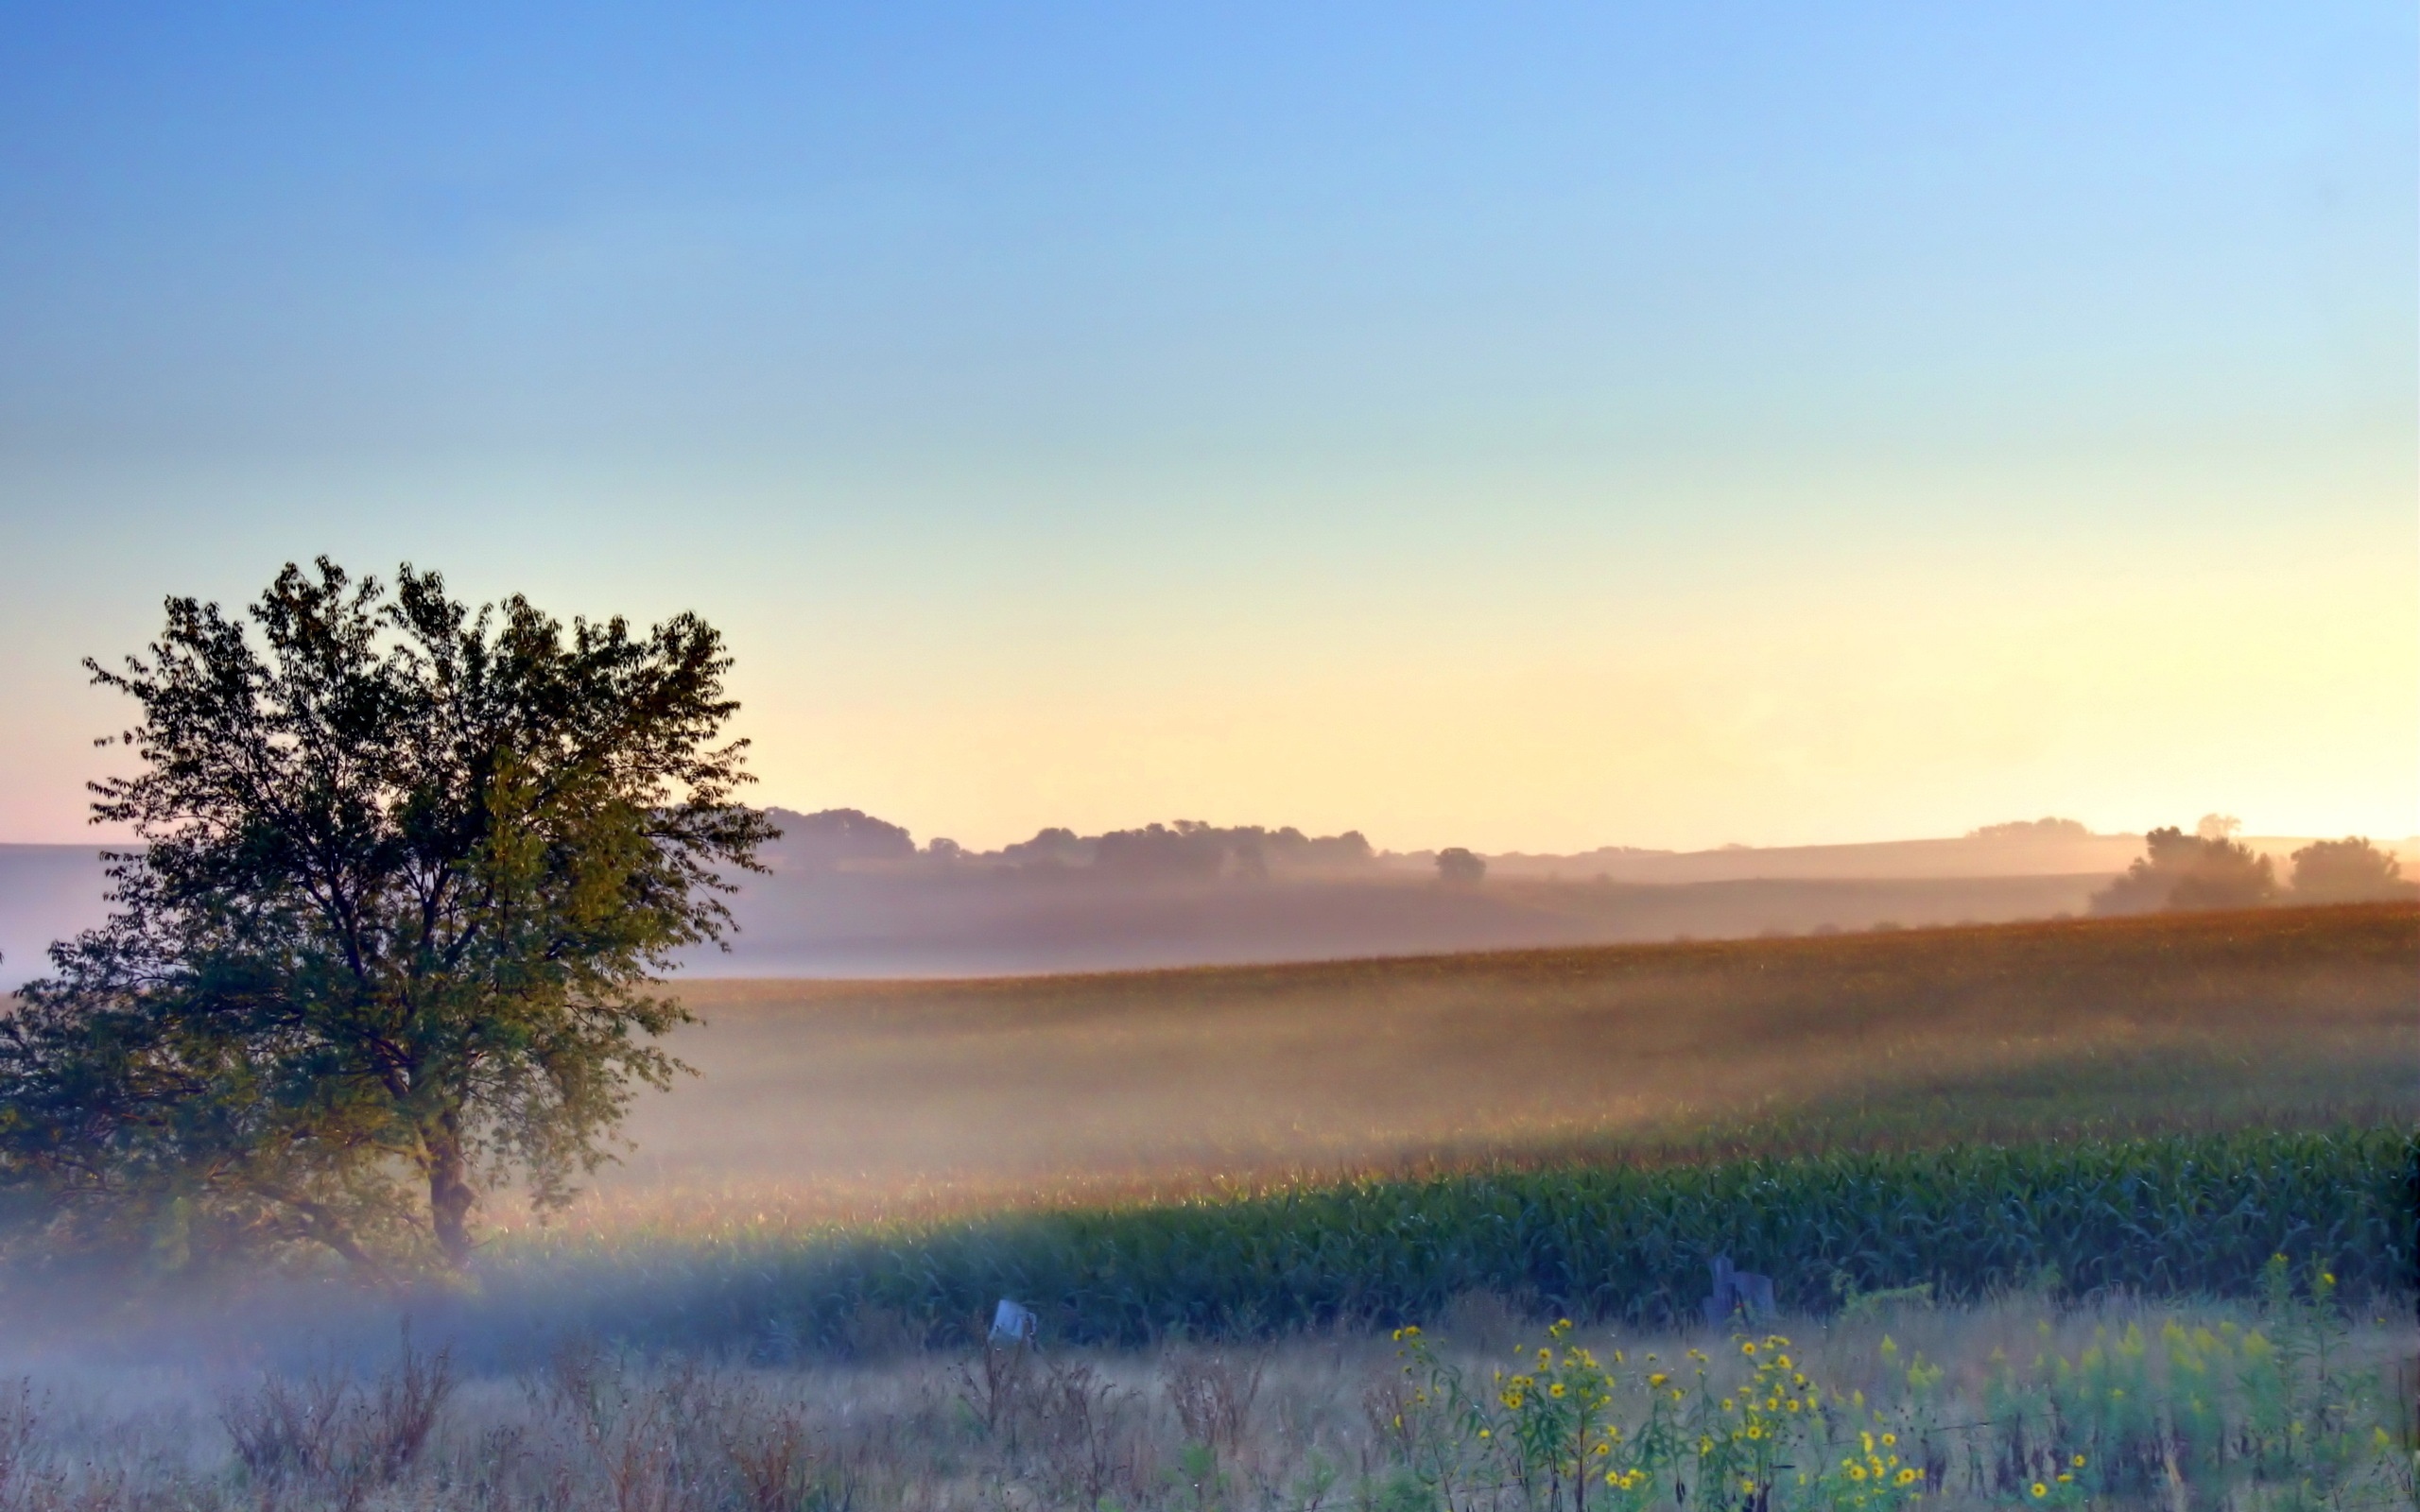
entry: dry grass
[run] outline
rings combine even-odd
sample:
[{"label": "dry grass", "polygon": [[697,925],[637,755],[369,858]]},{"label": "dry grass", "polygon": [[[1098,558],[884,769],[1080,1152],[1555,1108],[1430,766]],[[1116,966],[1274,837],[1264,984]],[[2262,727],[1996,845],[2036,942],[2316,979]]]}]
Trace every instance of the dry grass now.
[{"label": "dry grass", "polygon": [[638,1149],[573,1221],[603,1228],[707,1226],[777,1210],[785,1219],[860,1221],[1011,1205],[1069,1205],[1494,1159],[1703,1153],[1710,1144],[1899,1142],[2411,1117],[2420,1103],[2420,908],[2375,906],[1947,929],[1815,938],[1490,954],[1292,966],[921,983],[710,982],[684,989],[708,1026],[680,1035],[675,1048],[705,1074],[641,1107],[630,1128]]},{"label": "dry grass", "polygon": [[[314,1383],[198,1369],[126,1378],[93,1370],[54,1375],[0,1402],[0,1503],[12,1508],[433,1508],[691,1512],[1044,1507],[1364,1512],[1444,1506],[1412,1471],[1434,1450],[1395,1421],[1410,1404],[1401,1352],[1384,1338],[1330,1336],[1236,1350],[1178,1345],[1142,1353],[911,1354],[849,1367],[755,1371],[679,1360],[644,1366],[577,1343],[521,1376],[472,1379],[436,1396],[372,1370],[352,1400],[313,1415]],[[2027,1493],[2004,1484],[2012,1442],[2085,1450],[2112,1474],[2102,1503],[2169,1505],[2115,1479],[2120,1454],[2159,1453],[2157,1425],[2181,1398],[2175,1327],[2233,1338],[2260,1328],[2281,1341],[2291,1324],[2250,1307],[2147,1307],[2121,1299],[2066,1313],[2019,1295],[1970,1310],[1892,1303],[1832,1321],[1780,1320],[1801,1368],[1826,1391],[1836,1436],[1888,1423],[1936,1460],[1940,1500],[1960,1506],[2024,1504]],[[2398,1460],[2374,1444],[2373,1423],[2395,1423],[2398,1365],[2419,1345],[2408,1319],[2370,1314],[2335,1337],[2332,1399],[2356,1454],[2325,1505],[2394,1505]],[[2121,1355],[2131,1328],[2145,1341],[2136,1383],[2153,1436],[2130,1446],[2111,1424],[2052,1418],[1995,1384],[2058,1375],[2046,1362]],[[1529,1358],[1541,1325],[1481,1295],[1436,1319],[1440,1358],[1476,1383]],[[1644,1334],[1585,1330],[1571,1340],[1626,1363],[1617,1412],[1632,1413],[1649,1369],[1680,1369],[1693,1346],[1713,1353],[1716,1395],[1741,1366],[1735,1346],[1716,1330]],[[1553,1503],[1487,1481],[1483,1445],[1465,1435],[1460,1511],[1540,1512]],[[2238,1458],[2233,1498],[2219,1468],[2184,1463],[2177,1505],[2269,1505]],[[256,1447],[267,1401],[293,1403],[294,1425],[274,1454]],[[2255,1430],[2260,1404],[2230,1396],[2221,1410]],[[401,1459],[360,1450],[406,1436],[416,1446]],[[1683,1512],[1658,1490],[1636,1512]],[[1784,1486],[1775,1504],[1822,1505]]]}]

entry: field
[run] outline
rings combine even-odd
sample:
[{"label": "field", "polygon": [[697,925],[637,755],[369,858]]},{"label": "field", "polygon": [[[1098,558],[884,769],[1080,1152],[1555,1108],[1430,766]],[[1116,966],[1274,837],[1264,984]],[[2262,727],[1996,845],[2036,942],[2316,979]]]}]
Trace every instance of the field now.
[{"label": "field", "polygon": [[[398,1363],[395,1306],[289,1277],[196,1318],[130,1312],[108,1349],[37,1328],[34,1293],[10,1310],[30,1382],[0,1413],[0,1508],[1013,1508],[1486,1512],[1922,1512],[1911,1493],[1969,1507],[2132,1505],[2169,1512],[2414,1506],[2413,1243],[2420,1221],[2420,908],[2348,908],[967,983],[702,983],[678,1048],[703,1074],[639,1109],[632,1161],[560,1220],[511,1223],[482,1256],[477,1285],[404,1299],[417,1343]],[[1709,1329],[1695,1318],[1713,1254],[1772,1275],[1780,1316]],[[1039,1314],[1038,1350],[985,1347],[983,1322],[1003,1296]]]},{"label": "field", "polygon": [[705,1074],[641,1116],[644,1159],[567,1222],[510,1232],[490,1252],[476,1331],[494,1349],[582,1331],[651,1348],[707,1347],[774,1360],[848,1352],[868,1330],[952,1339],[1003,1294],[1028,1300],[1060,1339],[1114,1342],[1418,1321],[1469,1291],[1651,1327],[1686,1311],[1717,1249],[1774,1273],[1786,1306],[1824,1308],[1836,1282],[1975,1298],[2055,1277],[2064,1293],[2242,1294],[2275,1249],[2337,1264],[2363,1294],[2398,1287],[2411,1270],[2410,1134],[2420,1099],[2420,910],[2398,907],[2293,911],[1729,943],[977,983],[717,986],[700,998],[712,1022],[683,1047]]},{"label": "field", "polygon": [[1927,1508],[2390,1509],[2413,1505],[2413,1331],[2407,1315],[2337,1307],[2323,1275],[2279,1266],[2256,1299],[2153,1304],[2119,1297],[2071,1306],[2022,1292],[1962,1309],[1905,1296],[1859,1298],[1824,1320],[1786,1317],[1747,1329],[1629,1330],[1527,1319],[1487,1296],[1468,1297],[1427,1331],[1120,1350],[977,1349],[887,1353],[856,1364],[766,1367],[695,1357],[646,1360],[572,1340],[517,1372],[466,1374],[424,1349],[357,1374],[324,1362],[300,1373],[66,1369],[0,1403],[0,1504],[26,1511],[453,1508],[475,1512],[851,1512],[857,1507],[1301,1512],[1683,1512],[1701,1507],[1920,1512]]},{"label": "field", "polygon": [[2420,909],[2367,907],[2083,921],[1737,942],[1510,953],[1297,966],[924,983],[706,982],[686,994],[708,1023],[675,1040],[701,1075],[642,1106],[631,1130],[638,1148],[573,1224],[604,1231],[893,1220],[968,1211],[1164,1197],[1506,1160],[1649,1159],[2079,1134],[2408,1121],[2420,1110]]}]

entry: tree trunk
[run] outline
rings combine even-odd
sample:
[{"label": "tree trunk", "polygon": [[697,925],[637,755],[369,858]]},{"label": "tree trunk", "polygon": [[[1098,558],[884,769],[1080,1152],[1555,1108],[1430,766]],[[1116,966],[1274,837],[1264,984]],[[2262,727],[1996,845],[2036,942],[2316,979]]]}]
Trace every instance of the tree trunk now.
[{"label": "tree trunk", "polygon": [[474,1248],[469,1233],[469,1217],[478,1196],[469,1178],[468,1165],[453,1118],[447,1117],[424,1135],[433,1232],[437,1243],[448,1264],[458,1271],[467,1267]]}]

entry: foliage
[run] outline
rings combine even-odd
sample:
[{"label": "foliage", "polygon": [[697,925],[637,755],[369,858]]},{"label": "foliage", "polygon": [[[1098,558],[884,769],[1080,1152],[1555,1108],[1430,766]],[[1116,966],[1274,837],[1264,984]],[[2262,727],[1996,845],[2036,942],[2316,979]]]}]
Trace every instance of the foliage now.
[{"label": "foliage", "polygon": [[2113,1338],[2106,1325],[2074,1357],[2047,1349],[2021,1372],[1996,1352],[1979,1408],[1944,1416],[1943,1366],[1901,1358],[1887,1334],[1879,1349],[1886,1390],[1876,1397],[1812,1379],[1786,1335],[1737,1336],[1713,1357],[1694,1347],[1669,1366],[1647,1352],[1634,1365],[1616,1349],[1607,1368],[1559,1322],[1512,1373],[1497,1369],[1487,1391],[1415,1327],[1396,1331],[1402,1381],[1384,1439],[1429,1492],[1427,1504],[1457,1508],[1512,1504],[1530,1512],[1585,1512],[1592,1494],[1607,1512],[1699,1505],[1755,1511],[1884,1512],[1930,1499],[2056,1509],[2101,1503],[2334,1508],[2388,1503],[2401,1491],[2399,1440],[2386,1426],[2399,1409],[2371,1373],[2354,1369],[2328,1272],[2314,1262],[2308,1290],[2297,1294],[2283,1255],[2263,1268],[2267,1293],[2261,1327],[2190,1328],[2172,1314],[2159,1326],[2156,1346],[2135,1321]]},{"label": "foliage", "polygon": [[2135,1323],[2113,1334],[2105,1326],[2074,1356],[2046,1350],[2021,1369],[2001,1356],[1988,1390],[1985,1414],[1996,1441],[1988,1465],[1978,1455],[1977,1485],[2018,1501],[2057,1505],[2088,1499],[2169,1497],[2193,1486],[2192,1506],[2221,1505],[2232,1491],[2257,1490],[2270,1504],[2338,1507],[2394,1493],[2400,1445],[2387,1425],[2400,1415],[2374,1372],[2354,1370],[2335,1277],[2323,1258],[2308,1261],[2299,1288],[2289,1258],[2278,1253],[2261,1270],[2262,1317],[2249,1330],[2229,1321],[2191,1328],[2171,1317],[2152,1334]]},{"label": "foliage", "polygon": [[1441,850],[1434,860],[1439,882],[1450,886],[1464,887],[1478,886],[1483,880],[1487,869],[1486,860],[1466,848],[1451,847]]},{"label": "foliage", "polygon": [[2360,836],[2333,841],[2318,841],[2292,852],[2291,894],[2296,902],[2337,903],[2367,902],[2410,897],[2418,889],[2402,878],[2399,860]]},{"label": "foliage", "polygon": [[1150,1208],[1032,1212],[897,1230],[736,1234],[718,1244],[617,1242],[587,1247],[526,1239],[485,1269],[483,1309],[630,1339],[748,1344],[774,1330],[803,1342],[837,1347],[860,1310],[881,1309],[939,1326],[1012,1296],[1035,1309],[1060,1340],[1118,1343],[1435,1318],[1470,1292],[1527,1297],[1576,1319],[1653,1324],[1692,1314],[1706,1288],[1705,1256],[1727,1252],[1774,1276],[1785,1309],[1826,1308],[1837,1270],[1859,1292],[1927,1282],[1945,1303],[2058,1278],[2072,1294],[2250,1295],[2273,1252],[2332,1255],[2344,1286],[2362,1296],[2406,1284],[2412,1270],[2415,1137],[2403,1127],[2309,1132],[2272,1130],[1738,1160],[1650,1169],[1599,1165],[1497,1170],[1300,1188]]},{"label": "foliage", "polygon": [[440,576],[403,568],[392,593],[321,558],[314,576],[289,564],[243,621],[191,599],[169,599],[164,637],[117,672],[89,662],[96,681],[136,699],[141,721],[122,738],[143,761],[139,773],[96,784],[95,819],[132,827],[147,848],[113,857],[111,921],[52,950],[54,974],[23,989],[24,1006],[0,1028],[0,1177],[39,1197],[51,1239],[133,1246],[170,1267],[209,1253],[316,1244],[371,1269],[432,1249],[456,1266],[468,1260],[478,1184],[521,1175],[544,1203],[596,1163],[635,1083],[665,1084],[677,1064],[648,1041],[687,1017],[649,985],[678,948],[718,938],[728,924],[721,868],[749,866],[770,827],[730,799],[743,774],[740,744],[714,744],[735,706],[721,692],[729,660],[715,630],[685,614],[635,636],[621,619],[563,627],[519,597],[475,611],[447,596]]},{"label": "foliage", "polygon": [[781,827],[782,836],[776,853],[782,862],[803,868],[827,869],[840,864],[862,861],[905,861],[913,857],[917,850],[908,830],[854,809],[829,809],[803,815],[776,808],[768,810],[768,816]]},{"label": "foliage", "polygon": [[2126,914],[2163,910],[2248,909],[2273,902],[2276,892],[2272,862],[2227,836],[2225,828],[2204,821],[2204,834],[2187,835],[2175,827],[2154,829],[2146,835],[2146,853],[2131,865],[2126,873],[2092,898],[2092,910],[2098,914]]},{"label": "foliage", "polygon": [[2030,821],[2019,820],[1982,826],[1968,832],[1966,838],[1997,841],[2075,842],[2092,839],[2092,833],[2083,823],[2073,819],[2051,816]]},{"label": "foliage", "polygon": [[1127,880],[1202,880],[1222,875],[1264,881],[1272,869],[1319,870],[1364,867],[1375,858],[1372,846],[1357,830],[1329,836],[1309,836],[1290,825],[1272,830],[1260,826],[1221,827],[1195,820],[1181,820],[1086,837],[1062,827],[1042,828],[1028,840],[1011,844],[977,858],[1055,871],[1090,868]]}]

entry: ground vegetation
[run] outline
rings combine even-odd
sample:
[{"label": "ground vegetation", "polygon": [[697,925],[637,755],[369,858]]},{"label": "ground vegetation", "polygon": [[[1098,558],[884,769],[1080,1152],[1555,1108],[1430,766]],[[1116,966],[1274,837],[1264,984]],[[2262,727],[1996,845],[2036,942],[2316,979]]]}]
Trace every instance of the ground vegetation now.
[{"label": "ground vegetation", "polygon": [[2069,1306],[2021,1290],[1959,1308],[1917,1295],[1868,1297],[1824,1319],[1790,1316],[1668,1330],[1615,1329],[1536,1315],[1486,1293],[1461,1297],[1433,1319],[1386,1334],[1312,1334],[1253,1345],[1173,1342],[1144,1351],[985,1345],[970,1335],[935,1350],[875,1353],[848,1364],[770,1367],[695,1358],[647,1360],[575,1338],[505,1373],[464,1372],[424,1346],[294,1371],[52,1371],[0,1397],[0,1500],[29,1512],[135,1508],[510,1512],[836,1512],[857,1508],[1119,1508],[1136,1512],[1687,1512],[1705,1507],[1827,1512],[1927,1508],[2386,1509],[2412,1504],[2412,1332],[2403,1309],[2348,1308],[2323,1266],[2273,1261],[2255,1296],[2228,1302],[2108,1298]]}]

